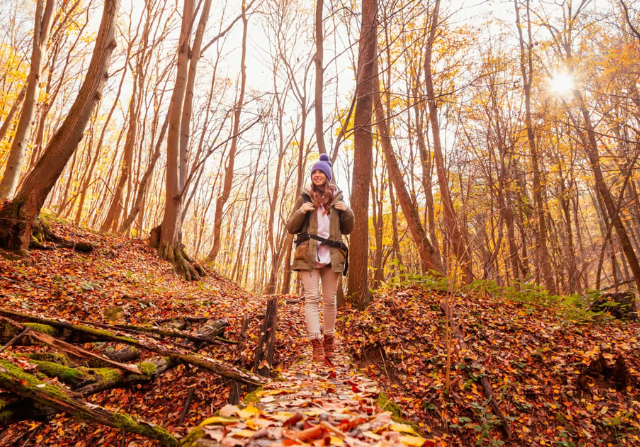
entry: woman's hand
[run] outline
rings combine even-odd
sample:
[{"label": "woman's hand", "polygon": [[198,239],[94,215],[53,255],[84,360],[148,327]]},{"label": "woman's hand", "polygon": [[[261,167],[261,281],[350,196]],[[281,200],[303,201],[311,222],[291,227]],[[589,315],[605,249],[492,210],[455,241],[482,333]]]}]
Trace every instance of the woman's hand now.
[{"label": "woman's hand", "polygon": [[338,201],[334,206],[337,210],[344,211],[348,208],[346,204],[342,201]]},{"label": "woman's hand", "polygon": [[306,213],[315,209],[314,205],[310,202],[305,202],[300,209],[302,212]]}]

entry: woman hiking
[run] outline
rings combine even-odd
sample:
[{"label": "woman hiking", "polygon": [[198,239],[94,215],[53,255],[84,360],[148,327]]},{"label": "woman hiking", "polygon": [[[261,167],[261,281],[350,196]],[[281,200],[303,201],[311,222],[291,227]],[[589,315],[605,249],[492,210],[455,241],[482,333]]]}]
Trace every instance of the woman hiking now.
[{"label": "woman hiking", "polygon": [[[339,276],[344,271],[347,260],[347,251],[341,236],[351,233],[354,225],[354,213],[342,200],[342,193],[331,181],[331,163],[327,154],[321,154],[320,160],[313,165],[311,175],[311,184],[303,189],[294,206],[294,210],[287,223],[289,233],[298,235],[292,270],[299,271],[304,286],[305,308],[305,316],[309,337],[313,347],[313,362],[321,362],[334,356],[334,331],[337,307],[336,302],[336,295]],[[319,315],[320,291],[318,286],[322,282],[322,292],[324,327],[324,339],[321,333]]]}]

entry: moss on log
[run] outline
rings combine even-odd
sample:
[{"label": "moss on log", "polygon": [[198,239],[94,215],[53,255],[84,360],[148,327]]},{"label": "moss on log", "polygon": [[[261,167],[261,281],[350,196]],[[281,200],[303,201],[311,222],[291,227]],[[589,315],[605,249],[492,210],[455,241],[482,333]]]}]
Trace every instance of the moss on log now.
[{"label": "moss on log", "polygon": [[76,393],[41,381],[7,360],[0,360],[0,387],[10,392],[66,413],[78,419],[90,421],[120,429],[126,432],[139,434],[148,438],[158,440],[162,445],[177,446],[178,442],[172,435],[163,428],[144,422],[125,414],[112,413],[100,407],[87,403]]}]

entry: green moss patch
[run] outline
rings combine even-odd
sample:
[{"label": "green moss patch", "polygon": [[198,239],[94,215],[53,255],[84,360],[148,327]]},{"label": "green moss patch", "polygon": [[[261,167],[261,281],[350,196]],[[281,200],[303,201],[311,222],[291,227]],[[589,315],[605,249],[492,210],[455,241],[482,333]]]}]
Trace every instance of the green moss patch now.
[{"label": "green moss patch", "polygon": [[56,377],[65,384],[74,385],[78,384],[86,379],[86,375],[80,370],[55,363],[46,361],[32,360],[32,362],[38,366],[38,371],[50,377]]},{"label": "green moss patch", "polygon": [[32,330],[54,337],[58,335],[58,330],[52,326],[46,325],[47,324],[33,323],[24,323],[24,326],[29,328]]},{"label": "green moss patch", "polygon": [[25,354],[21,354],[30,359],[35,360],[57,363],[57,364],[65,366],[70,366],[70,362],[68,358],[65,354],[55,353],[29,353]]},{"label": "green moss patch", "polygon": [[122,379],[124,373],[118,369],[110,368],[98,368],[91,371],[95,372],[100,378],[100,381],[105,384],[117,383],[118,381]]},{"label": "green moss patch", "polygon": [[260,398],[257,394],[258,392],[263,390],[263,388],[261,387],[245,395],[246,396],[242,399],[246,404],[251,403],[257,404],[260,402]]},{"label": "green moss patch", "polygon": [[197,427],[189,432],[189,434],[181,441],[180,446],[183,447],[194,447],[197,441],[205,436],[205,432],[201,427]]},{"label": "green moss patch", "polygon": [[141,372],[145,375],[150,376],[156,372],[157,371],[157,367],[158,366],[153,363],[149,362],[144,362],[144,361],[139,363],[138,367]]},{"label": "green moss patch", "polygon": [[[69,400],[68,395],[60,388],[42,382],[32,375],[24,371],[9,361],[4,360],[0,360],[0,387],[4,388],[8,390],[12,390],[19,386],[22,387],[20,395],[33,398],[44,403],[44,399],[38,398],[39,393],[59,400]],[[20,383],[17,386],[16,382]]]},{"label": "green moss patch", "polygon": [[159,440],[163,445],[174,446],[178,446],[178,442],[168,431],[161,427],[157,426],[152,426],[143,422],[139,422],[130,416],[125,414],[117,413],[112,415],[117,427],[127,431],[137,433],[150,438]]},{"label": "green moss patch", "polygon": [[137,342],[137,340],[133,338],[129,337],[118,336],[111,332],[106,330],[98,329],[87,326],[81,325],[77,325],[73,326],[84,332],[90,333],[98,337],[102,336],[103,337],[112,337],[119,340],[126,342]]},{"label": "green moss patch", "polygon": [[392,420],[398,423],[410,425],[418,434],[422,433],[420,427],[413,423],[402,418],[402,409],[394,402],[389,399],[384,393],[380,393],[378,399],[376,403],[382,410],[390,412],[392,416]]}]

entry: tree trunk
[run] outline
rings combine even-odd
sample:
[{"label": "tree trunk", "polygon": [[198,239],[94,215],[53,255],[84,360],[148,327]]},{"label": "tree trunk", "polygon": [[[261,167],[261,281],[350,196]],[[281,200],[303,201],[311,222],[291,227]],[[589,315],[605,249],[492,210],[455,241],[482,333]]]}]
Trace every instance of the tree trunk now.
[{"label": "tree trunk", "polygon": [[389,181],[389,189],[390,201],[392,216],[392,247],[394,255],[394,271],[398,282],[402,276],[403,261],[399,243],[398,230],[397,203],[395,199],[393,182],[390,171],[388,169]]},{"label": "tree trunk", "polygon": [[0,128],[0,142],[2,142],[10,126],[17,111],[22,103],[26,93],[26,84],[20,91],[17,96],[5,120]]},{"label": "tree trunk", "polygon": [[400,167],[392,147],[389,129],[380,95],[378,67],[376,60],[373,77],[375,85],[374,100],[376,119],[376,124],[387,163],[390,178],[397,193],[402,211],[419,253],[423,271],[438,275],[442,275],[444,271],[438,256],[423,227],[416,207],[411,198],[404,180],[404,174]]},{"label": "tree trunk", "polygon": [[241,114],[244,103],[244,99],[246,83],[246,69],[245,62],[246,58],[247,36],[247,28],[248,20],[246,16],[246,5],[242,2],[242,18],[243,26],[242,49],[240,67],[241,71],[240,90],[238,100],[235,106],[234,120],[231,147],[229,152],[227,166],[225,172],[225,178],[222,192],[216,201],[216,208],[214,217],[213,236],[214,241],[213,246],[208,256],[207,260],[214,263],[220,249],[221,235],[220,231],[222,226],[223,209],[230,195],[233,182],[235,161],[236,155]]},{"label": "tree trunk", "polygon": [[33,42],[30,71],[27,80],[26,92],[21,114],[10,150],[9,156],[3,177],[0,183],[0,198],[13,198],[24,162],[28,141],[29,130],[31,126],[37,105],[42,62],[46,55],[46,48],[56,0],[47,0],[46,5],[43,4],[45,0],[37,0]]},{"label": "tree trunk", "polygon": [[161,154],[160,150],[168,127],[169,119],[169,115],[167,115],[162,127],[154,152],[149,160],[149,164],[142,178],[130,213],[120,227],[118,231],[121,235],[128,231],[136,217],[142,208],[145,197],[147,193],[147,188],[155,167],[157,161]]},{"label": "tree trunk", "polygon": [[90,64],[83,84],[63,123],[51,139],[42,157],[26,178],[12,203],[7,203],[0,212],[0,246],[12,249],[27,249],[35,221],[51,189],[55,184],[82,138],[84,130],[101,96],[106,79],[111,56],[116,44],[114,36],[115,32],[115,21],[120,5],[120,0],[105,0],[102,18]]},{"label": "tree trunk", "polygon": [[429,116],[433,138],[433,148],[439,187],[443,206],[443,213],[453,251],[460,264],[464,281],[467,285],[473,281],[473,274],[471,268],[471,257],[468,251],[463,233],[461,232],[450,194],[446,173],[443,151],[440,136],[440,130],[438,116],[438,110],[434,88],[432,69],[432,52],[438,24],[440,0],[436,0],[432,16],[432,21],[425,51],[425,81],[428,97]]},{"label": "tree trunk", "polygon": [[372,130],[372,93],[376,90],[373,77],[377,43],[377,0],[362,0],[362,23],[359,44],[357,92],[356,107],[354,118],[354,154],[352,188],[350,201],[355,218],[354,228],[350,237],[350,271],[348,277],[348,287],[347,298],[357,309],[364,309],[371,301],[371,297],[368,287],[368,264],[369,186],[372,173],[372,151],[373,147]]},{"label": "tree trunk", "polygon": [[191,120],[194,97],[194,89],[198,64],[201,53],[203,39],[211,7],[212,0],[205,0],[202,13],[197,28],[191,52],[188,77],[186,90],[186,94],[181,121],[180,145],[179,168],[179,184],[181,189],[185,189],[185,183],[187,174],[188,158],[188,151],[191,127]]},{"label": "tree trunk", "polygon": [[315,129],[317,145],[320,154],[326,154],[326,150],[324,138],[323,123],[324,119],[323,112],[323,76],[324,72],[323,61],[323,40],[324,36],[323,29],[323,0],[316,0],[315,23],[315,39],[316,43],[315,66],[316,71],[315,84]]},{"label": "tree trunk", "polygon": [[545,216],[539,162],[531,114],[531,91],[533,71],[531,48],[532,44],[531,31],[531,24],[529,16],[529,1],[527,0],[527,26],[529,41],[528,50],[525,54],[525,43],[520,22],[519,10],[517,0],[515,0],[516,16],[516,21],[519,35],[520,51],[520,64],[523,81],[523,86],[525,97],[525,113],[528,143],[531,156],[533,172],[533,192],[536,208],[536,212],[538,220],[538,230],[536,234],[537,250],[539,255],[541,272],[544,278],[545,286],[552,294],[558,293],[553,279],[547,246],[547,228]]},{"label": "tree trunk", "polygon": [[634,250],[630,239],[625,228],[613,197],[605,182],[600,163],[600,158],[598,150],[596,133],[590,118],[590,115],[583,98],[581,94],[578,90],[574,90],[573,94],[577,101],[582,114],[587,135],[587,144],[584,146],[595,177],[596,189],[602,200],[611,220],[611,222],[619,238],[620,244],[629,264],[632,273],[638,290],[640,290],[640,264]]},{"label": "tree trunk", "polygon": [[198,272],[186,256],[181,241],[180,220],[182,205],[183,192],[181,188],[179,176],[180,164],[180,137],[181,125],[189,65],[191,25],[194,12],[194,0],[185,0],[184,4],[178,52],[176,79],[171,101],[167,142],[166,197],[164,217],[161,226],[158,247],[159,257],[173,264],[177,273],[189,280],[198,280],[200,276]]},{"label": "tree trunk", "polygon": [[120,175],[116,186],[114,195],[106,217],[100,229],[101,232],[107,232],[117,224],[123,207],[122,200],[123,191],[127,182],[131,175],[134,151],[137,136],[138,114],[137,100],[139,79],[142,74],[138,72],[134,74],[136,78],[134,82],[133,92],[130,100],[129,109],[129,128],[125,139],[124,152],[120,170]]}]

